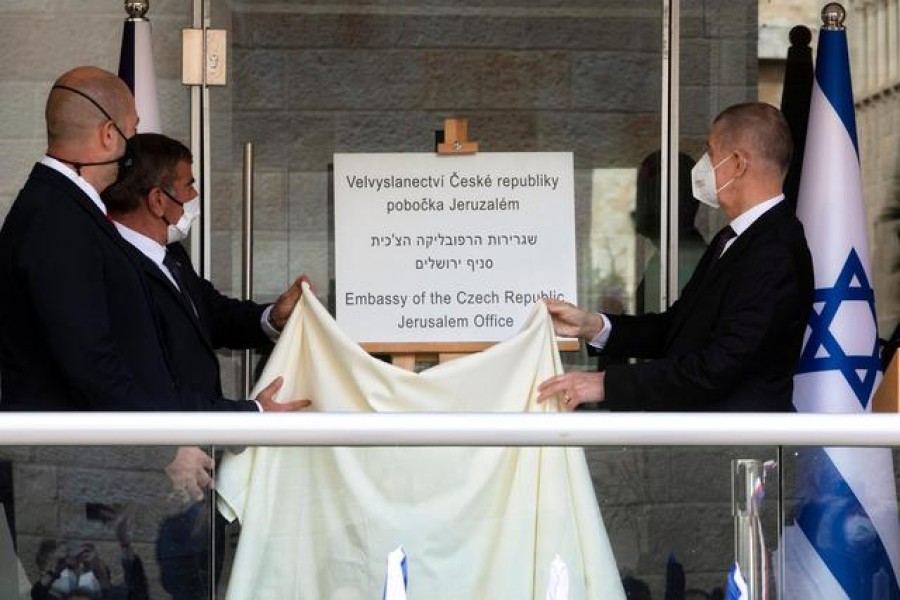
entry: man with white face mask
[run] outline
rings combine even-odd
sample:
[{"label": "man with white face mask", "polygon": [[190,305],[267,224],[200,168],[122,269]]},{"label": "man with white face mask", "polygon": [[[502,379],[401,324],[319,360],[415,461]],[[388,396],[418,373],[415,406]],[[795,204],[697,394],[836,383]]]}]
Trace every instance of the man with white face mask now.
[{"label": "man with white face mask", "polygon": [[813,297],[812,262],[802,227],[781,193],[792,150],[789,128],[779,111],[766,103],[748,103],[727,108],[714,121],[708,137],[707,152],[692,170],[693,193],[701,202],[721,209],[731,221],[712,241],[679,298],[667,311],[657,314],[614,316],[588,312],[562,301],[547,301],[558,335],[582,338],[605,355],[656,359],[629,365],[612,365],[603,373],[575,372],[554,377],[540,384],[540,399],[558,396],[571,409],[584,402],[613,399],[636,410],[688,411],[791,411],[793,375]]},{"label": "man with white face mask", "polygon": [[173,375],[178,385],[205,394],[222,395],[215,349],[223,347],[238,349],[267,347],[279,335],[301,294],[299,277],[273,304],[267,305],[233,299],[220,294],[212,284],[197,275],[181,242],[188,234],[199,213],[198,194],[194,187],[191,152],[182,143],[160,134],[141,133],[136,135],[140,150],[132,168],[124,178],[104,191],[102,198],[118,231],[133,247],[135,256],[146,274],[151,298],[165,348],[172,364]]},{"label": "man with white face mask", "polygon": [[[140,151],[127,175],[104,191],[101,197],[117,230],[132,247],[132,254],[143,270],[164,346],[172,365],[172,375],[179,386],[204,395],[222,397],[219,365],[215,349],[223,347],[238,349],[267,347],[279,335],[301,294],[299,277],[273,304],[265,305],[229,298],[219,293],[211,283],[197,275],[183,246],[179,243],[189,235],[191,226],[199,215],[198,193],[194,187],[191,152],[182,143],[161,134],[140,133],[136,136]],[[201,504],[195,504],[177,519],[168,519],[161,529],[157,554],[164,588],[176,597],[208,598],[209,564],[208,529],[197,525],[209,517]],[[204,491],[213,488],[212,471],[215,465],[213,458],[199,447],[179,448],[181,473],[170,473],[198,502],[204,498]],[[217,525],[216,556],[222,556],[224,525],[223,521]]]}]

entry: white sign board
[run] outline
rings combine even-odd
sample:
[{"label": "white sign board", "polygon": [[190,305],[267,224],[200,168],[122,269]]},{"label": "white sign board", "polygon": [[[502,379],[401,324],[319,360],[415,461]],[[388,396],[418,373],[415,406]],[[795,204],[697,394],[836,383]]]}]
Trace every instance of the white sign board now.
[{"label": "white sign board", "polygon": [[573,157],[571,153],[483,153],[465,156],[443,156],[430,153],[396,154],[336,154],[334,158],[336,291],[336,316],[339,326],[358,342],[495,342],[514,336],[533,303],[544,297],[561,298],[574,302],[577,298],[574,213]]}]

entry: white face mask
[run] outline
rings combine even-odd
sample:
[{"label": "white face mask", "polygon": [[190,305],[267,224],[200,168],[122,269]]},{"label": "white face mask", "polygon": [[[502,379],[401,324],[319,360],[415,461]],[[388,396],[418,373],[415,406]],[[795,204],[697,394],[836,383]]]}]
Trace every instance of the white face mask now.
[{"label": "white face mask", "polygon": [[730,180],[720,188],[716,188],[715,170],[734,155],[730,155],[718,163],[717,165],[713,166],[707,152],[702,157],[691,170],[692,189],[693,196],[699,201],[713,208],[719,208],[720,205],[718,197],[718,193],[733,182],[734,178]]},{"label": "white face mask", "polygon": [[199,196],[187,202],[182,205],[183,213],[178,222],[173,225],[169,225],[167,232],[168,239],[167,243],[169,244],[181,241],[187,238],[194,220],[198,217],[200,212]]}]

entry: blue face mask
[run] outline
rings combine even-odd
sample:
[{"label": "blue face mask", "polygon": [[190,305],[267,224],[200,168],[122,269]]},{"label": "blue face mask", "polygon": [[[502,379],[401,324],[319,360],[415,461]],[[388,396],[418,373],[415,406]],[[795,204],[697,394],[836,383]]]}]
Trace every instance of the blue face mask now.
[{"label": "blue face mask", "polygon": [[81,168],[85,166],[93,166],[117,163],[118,165],[117,183],[122,180],[134,163],[138,150],[137,136],[126,137],[107,110],[102,107],[98,102],[80,90],[67,86],[57,84],[51,89],[60,89],[75,93],[83,97],[89,101],[97,108],[111,121],[115,129],[125,142],[125,149],[123,155],[115,159],[105,161],[91,162],[77,162],[47,154],[53,158],[71,164],[75,167],[77,173],[81,176]]}]

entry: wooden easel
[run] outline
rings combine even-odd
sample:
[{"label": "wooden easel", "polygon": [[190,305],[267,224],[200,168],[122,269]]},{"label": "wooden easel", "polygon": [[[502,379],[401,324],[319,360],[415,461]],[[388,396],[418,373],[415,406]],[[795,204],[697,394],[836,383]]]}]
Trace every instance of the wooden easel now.
[{"label": "wooden easel", "polygon": [[444,124],[444,141],[437,144],[436,151],[438,155],[464,155],[477,153],[479,148],[478,142],[468,141],[467,124],[467,119],[463,118],[446,118]]},{"label": "wooden easel", "polygon": [[[370,354],[390,355],[392,364],[404,369],[413,371],[417,362],[438,364],[473,353],[482,351],[492,346],[494,342],[433,342],[411,343],[384,343],[371,342],[361,344],[362,348]],[[436,153],[440,155],[455,156],[475,154],[479,149],[478,142],[468,140],[467,118],[446,118],[444,122],[444,140],[436,144]],[[579,350],[581,345],[576,341],[559,342],[560,350],[572,351]]]}]

